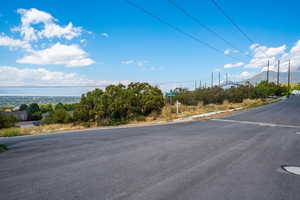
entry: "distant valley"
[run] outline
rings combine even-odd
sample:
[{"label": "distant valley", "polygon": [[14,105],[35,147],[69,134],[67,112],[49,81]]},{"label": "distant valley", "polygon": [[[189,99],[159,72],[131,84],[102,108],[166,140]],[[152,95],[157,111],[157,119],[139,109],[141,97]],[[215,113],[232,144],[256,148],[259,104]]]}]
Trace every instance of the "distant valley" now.
[{"label": "distant valley", "polygon": [[74,103],[79,102],[80,98],[79,96],[0,96],[0,107],[3,106],[18,106],[22,104],[29,104],[33,103],[44,104],[48,104],[67,103]]}]

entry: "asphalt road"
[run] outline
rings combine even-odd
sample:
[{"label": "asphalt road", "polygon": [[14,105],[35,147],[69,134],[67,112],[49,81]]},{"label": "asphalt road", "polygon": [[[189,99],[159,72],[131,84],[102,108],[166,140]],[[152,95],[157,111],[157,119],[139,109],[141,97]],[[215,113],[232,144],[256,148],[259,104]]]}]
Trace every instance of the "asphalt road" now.
[{"label": "asphalt road", "polygon": [[69,200],[73,199],[88,200],[112,200],[116,199],[157,200],[188,200],[192,199],[233,200],[258,200],[262,199],[271,200],[300,200],[300,176],[289,174],[280,169],[281,165],[289,164],[300,166],[300,135],[295,133],[300,132],[300,97],[292,97],[290,99],[216,120],[205,120],[193,122],[154,126],[103,130],[96,130],[39,136],[4,139],[0,139],[0,143],[8,144],[10,151],[0,154],[0,199],[11,200],[41,200],[45,199],[54,200]]}]

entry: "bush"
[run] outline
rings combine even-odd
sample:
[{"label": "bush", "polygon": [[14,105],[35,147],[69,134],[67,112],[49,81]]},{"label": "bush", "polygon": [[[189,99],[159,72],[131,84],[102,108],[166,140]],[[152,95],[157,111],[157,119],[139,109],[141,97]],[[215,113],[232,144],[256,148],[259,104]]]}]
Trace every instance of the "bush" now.
[{"label": "bush", "polygon": [[7,114],[1,114],[0,112],[0,129],[5,128],[9,128],[14,126],[17,121],[17,120],[13,115]]},{"label": "bush", "polygon": [[1,144],[0,145],[0,153],[3,152],[7,151],[9,149],[5,146],[7,145]]},{"label": "bush", "polygon": [[68,112],[61,108],[58,108],[53,111],[49,113],[49,115],[45,117],[46,118],[42,120],[42,124],[47,124],[64,123],[68,123],[72,122],[72,118],[70,114]]}]

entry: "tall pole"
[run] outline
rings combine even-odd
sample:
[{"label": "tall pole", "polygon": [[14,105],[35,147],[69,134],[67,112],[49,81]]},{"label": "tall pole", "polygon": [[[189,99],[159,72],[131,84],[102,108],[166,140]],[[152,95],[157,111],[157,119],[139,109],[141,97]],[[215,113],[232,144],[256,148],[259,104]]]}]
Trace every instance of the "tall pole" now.
[{"label": "tall pole", "polygon": [[277,85],[279,85],[279,81],[280,71],[280,60],[278,60],[278,65],[277,78]]},{"label": "tall pole", "polygon": [[197,81],[195,79],[195,85],[194,86],[196,91],[197,87]]},{"label": "tall pole", "polygon": [[290,65],[290,61],[289,59],[288,72],[288,89],[290,92],[290,87],[291,77],[290,72],[291,74]]},{"label": "tall pole", "polygon": [[220,72],[218,74],[219,82],[218,80],[219,84],[219,88],[221,85]]},{"label": "tall pole", "polygon": [[226,73],[226,86],[228,83],[228,73]]},{"label": "tall pole", "polygon": [[213,73],[212,71],[211,78],[211,88],[213,88],[213,83],[214,81],[213,78],[214,80]]},{"label": "tall pole", "polygon": [[199,87],[201,90],[202,86],[202,83],[200,79],[199,83]]},{"label": "tall pole", "polygon": [[269,61],[268,59],[267,70],[267,83],[269,83]]}]

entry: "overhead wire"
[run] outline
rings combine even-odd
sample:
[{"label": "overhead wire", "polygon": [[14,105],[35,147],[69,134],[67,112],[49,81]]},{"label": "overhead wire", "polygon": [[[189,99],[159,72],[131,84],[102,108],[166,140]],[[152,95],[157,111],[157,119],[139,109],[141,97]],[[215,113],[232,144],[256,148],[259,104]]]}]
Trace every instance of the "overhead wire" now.
[{"label": "overhead wire", "polygon": [[[256,42],[243,30],[242,29],[233,19],[233,18],[228,15],[227,13],[222,7],[216,0],[210,0],[212,3],[219,11],[225,18],[227,18],[228,21],[240,32],[251,44],[255,44]],[[267,58],[268,56],[265,52],[261,50],[262,54],[263,53]]]},{"label": "overhead wire", "polygon": [[[182,13],[187,17],[191,19],[203,28],[224,42],[234,50],[238,50],[237,51],[242,53],[243,51],[239,48],[237,47],[232,43],[226,39],[218,33],[201,22],[198,18],[191,14],[185,9],[179,5],[179,4],[172,0],[168,0],[168,2]],[[248,57],[252,57],[251,56],[243,54]]]},{"label": "overhead wire", "polygon": [[221,53],[221,54],[231,58],[232,59],[240,61],[244,61],[243,60],[234,56],[226,54],[224,54],[224,51],[217,48],[206,42],[201,40],[197,37],[185,31],[170,23],[164,20],[160,17],[154,14],[145,8],[140,6],[132,1],[130,0],[125,0],[126,3],[147,15],[157,20],[161,23],[167,26],[193,40],[219,53]]}]

